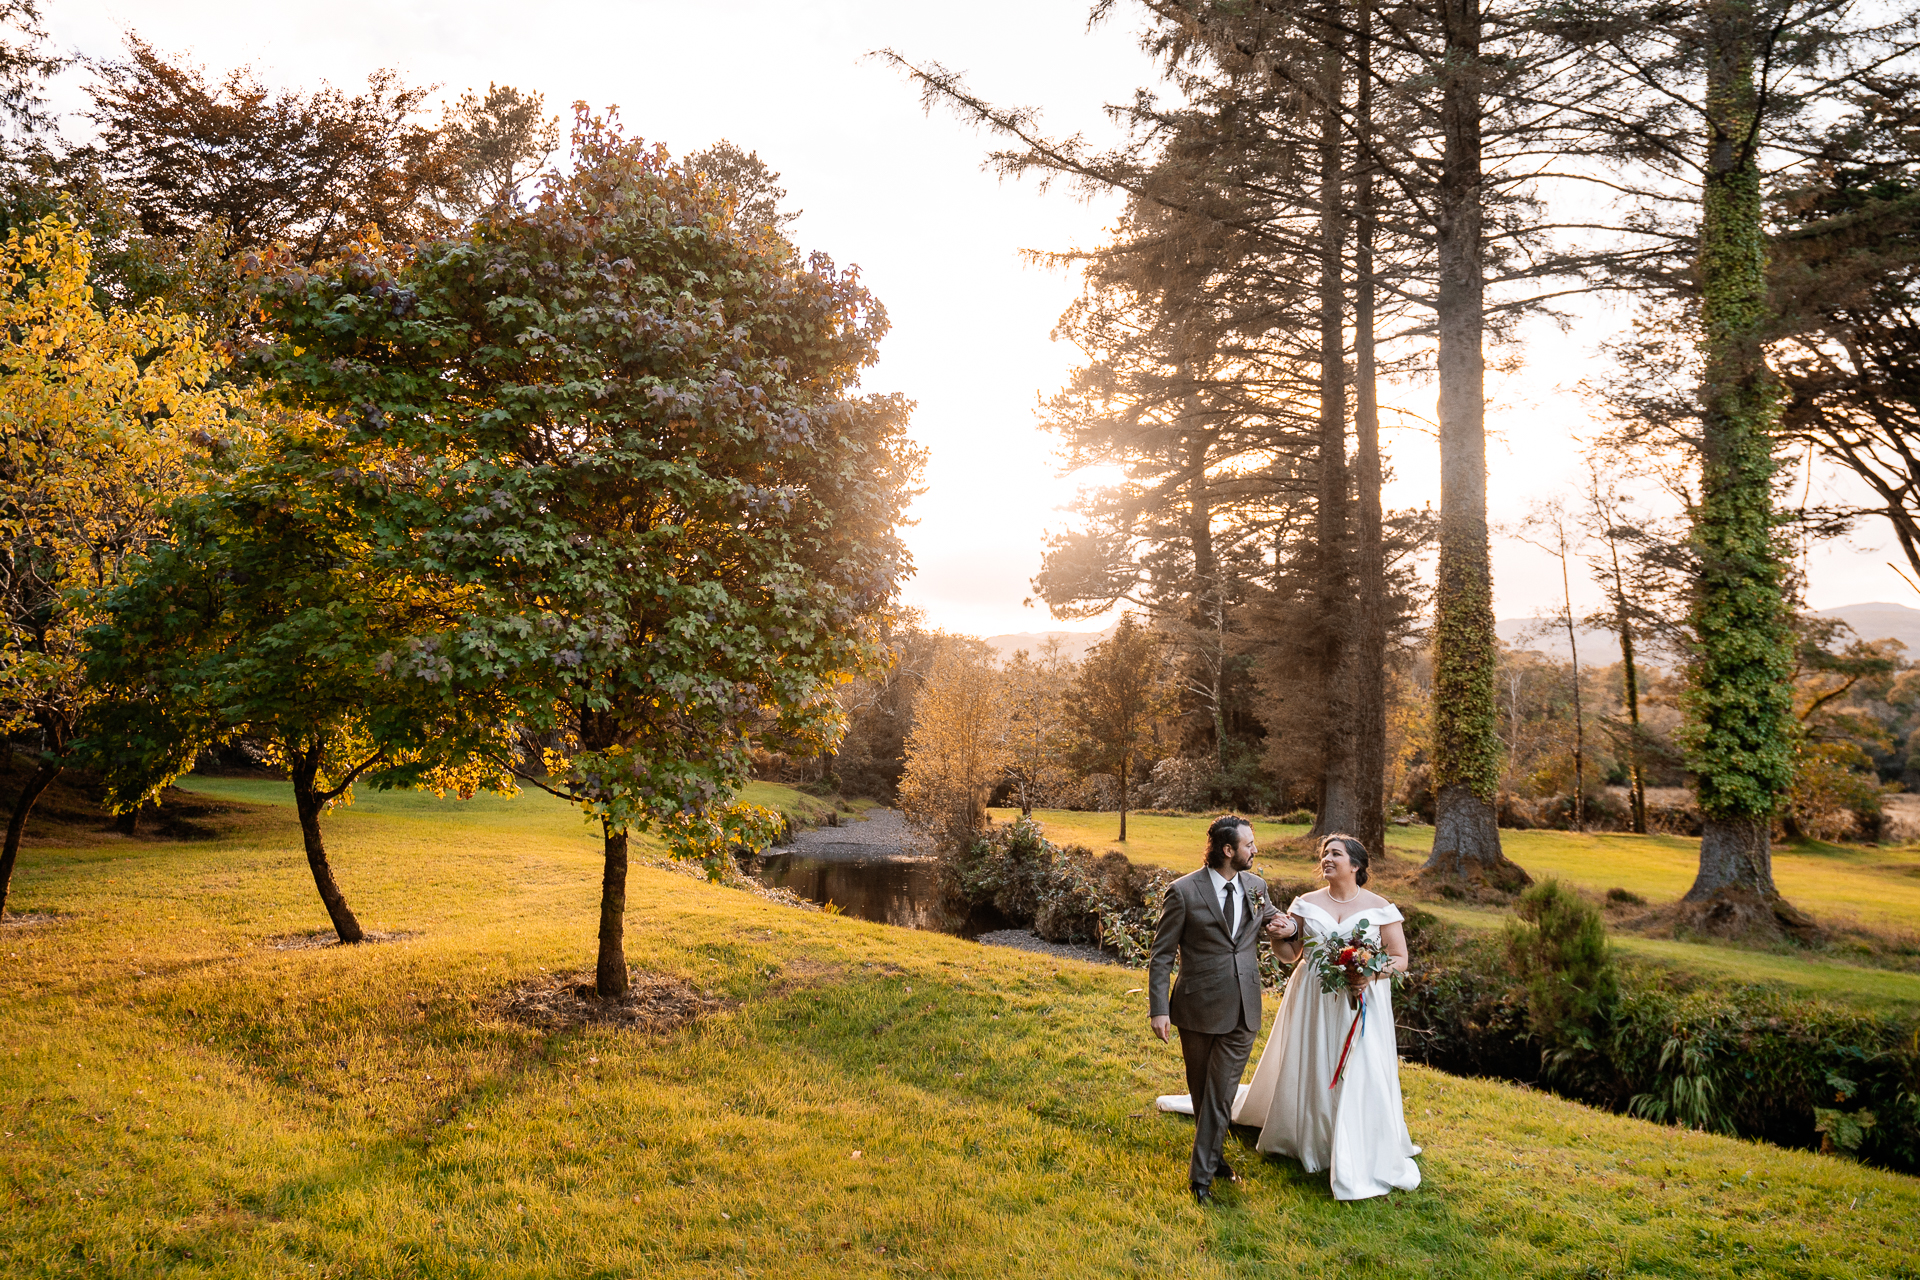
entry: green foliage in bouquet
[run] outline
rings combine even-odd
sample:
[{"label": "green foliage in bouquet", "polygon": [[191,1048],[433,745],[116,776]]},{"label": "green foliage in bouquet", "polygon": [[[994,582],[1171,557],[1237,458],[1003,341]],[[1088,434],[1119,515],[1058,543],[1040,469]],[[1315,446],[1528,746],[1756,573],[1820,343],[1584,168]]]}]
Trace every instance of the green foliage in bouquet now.
[{"label": "green foliage in bouquet", "polygon": [[1403,976],[1393,968],[1393,960],[1378,940],[1368,934],[1369,922],[1366,912],[1362,912],[1347,931],[1329,935],[1306,947],[1323,995],[1350,990],[1350,977],[1365,975],[1369,980],[1382,977],[1397,979]]}]

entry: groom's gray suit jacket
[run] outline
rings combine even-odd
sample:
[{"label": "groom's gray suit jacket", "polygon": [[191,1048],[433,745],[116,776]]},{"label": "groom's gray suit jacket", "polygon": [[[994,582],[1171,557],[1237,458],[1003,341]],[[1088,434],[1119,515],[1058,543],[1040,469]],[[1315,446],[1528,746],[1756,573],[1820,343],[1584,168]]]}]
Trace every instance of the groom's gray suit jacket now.
[{"label": "groom's gray suit jacket", "polygon": [[[1170,884],[1164,899],[1151,954],[1148,991],[1151,1016],[1170,1016],[1173,1025],[1202,1034],[1224,1035],[1243,1025],[1255,1030],[1262,1024],[1258,944],[1263,927],[1280,913],[1268,896],[1265,882],[1247,871],[1239,873],[1237,893],[1241,894],[1240,927],[1230,936],[1211,878],[1205,867]],[[1168,984],[1177,954],[1180,973],[1169,997]]]}]

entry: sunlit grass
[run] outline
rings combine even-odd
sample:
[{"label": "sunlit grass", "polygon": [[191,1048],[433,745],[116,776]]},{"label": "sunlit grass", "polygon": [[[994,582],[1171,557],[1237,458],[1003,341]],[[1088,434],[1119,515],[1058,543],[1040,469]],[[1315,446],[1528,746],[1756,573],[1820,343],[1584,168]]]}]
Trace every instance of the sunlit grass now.
[{"label": "sunlit grass", "polygon": [[[1920,931],[1920,849],[1855,848],[1808,843],[1775,851],[1775,872],[1784,894],[1831,925],[1860,923],[1901,933]],[[1552,831],[1503,831],[1505,853],[1539,879],[1553,876],[1597,892],[1622,887],[1656,905],[1675,902],[1691,884],[1698,857],[1698,841],[1664,835],[1586,834]],[[1864,1005],[1920,1004],[1920,975],[1861,966],[1839,957],[1775,954],[1718,945],[1615,933],[1614,942],[1629,955],[1712,977],[1779,984]],[[1098,839],[1098,832],[1113,834],[1117,814],[1047,810],[1034,812],[1049,837],[1059,843],[1083,843],[1097,852],[1117,847],[1137,861],[1183,871],[1202,865],[1207,817],[1129,817],[1129,842]],[[1262,850],[1254,869],[1273,881],[1296,882],[1318,879],[1313,857],[1298,844],[1305,827],[1258,823],[1254,829]],[[1387,845],[1402,867],[1416,866],[1431,847],[1431,827],[1391,827]],[[1454,922],[1478,928],[1498,928],[1508,913],[1423,900],[1421,905]],[[995,821],[1011,820],[1015,811],[995,810]]]},{"label": "sunlit grass", "polygon": [[[1209,817],[1128,814],[1128,840],[1118,841],[1118,813],[1063,810],[1035,810],[1033,817],[1043,825],[1049,839],[1060,845],[1082,845],[1096,852],[1117,848],[1138,863],[1188,870],[1200,867],[1204,856]],[[1253,821],[1256,842],[1264,846],[1307,833],[1308,826]],[[1009,822],[1019,816],[1019,809],[995,809],[988,811],[995,822]]]},{"label": "sunlit grass", "polygon": [[407,812],[372,797],[327,819],[341,882],[366,920],[405,937],[365,948],[276,951],[271,939],[324,926],[287,809],[260,809],[217,842],[34,849],[16,881],[22,907],[57,913],[56,923],[0,930],[1,1274],[230,1277],[943,1276],[1557,1276],[1582,1274],[1892,1276],[1911,1272],[1920,1182],[1815,1155],[1656,1127],[1516,1088],[1407,1068],[1407,1109],[1427,1182],[1415,1193],[1349,1206],[1330,1201],[1324,1178],[1241,1153],[1246,1183],[1203,1212],[1184,1193],[1188,1125],[1150,1110],[1153,1095],[1182,1089],[1178,1050],[1145,1036],[1140,975],[794,910],[665,870],[634,869],[628,919],[629,959],[728,997],[732,1010],[664,1038],[603,1029],[546,1036],[499,1017],[498,996],[518,983],[591,965],[600,865],[593,831],[538,803],[504,802],[494,816],[409,796]]}]

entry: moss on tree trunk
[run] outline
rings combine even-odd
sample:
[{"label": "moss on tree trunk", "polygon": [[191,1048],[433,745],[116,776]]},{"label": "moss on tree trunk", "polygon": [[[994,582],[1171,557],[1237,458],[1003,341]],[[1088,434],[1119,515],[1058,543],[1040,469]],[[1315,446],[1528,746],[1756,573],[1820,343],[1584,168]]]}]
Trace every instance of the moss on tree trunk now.
[{"label": "moss on tree trunk", "polygon": [[1698,876],[1683,900],[1696,920],[1721,932],[1744,931],[1772,914],[1712,909],[1714,903],[1777,901],[1770,860],[1770,821],[1792,778],[1791,643],[1772,493],[1779,397],[1764,361],[1766,243],[1756,154],[1755,13],[1741,0],[1707,4],[1707,162],[1702,194],[1698,273],[1701,289],[1700,494],[1692,515],[1691,544],[1697,563],[1690,620],[1694,644],[1684,705],[1688,718],[1682,739],[1697,786],[1704,827]]},{"label": "moss on tree trunk", "polygon": [[1436,220],[1439,273],[1437,297],[1441,501],[1437,581],[1431,757],[1436,799],[1436,831],[1425,877],[1471,880],[1507,892],[1530,883],[1525,872],[1503,856],[1493,807],[1503,758],[1493,691],[1496,655],[1486,494],[1481,136],[1482,104],[1477,80],[1481,21],[1477,0],[1443,0],[1449,72],[1442,94],[1443,151]]}]

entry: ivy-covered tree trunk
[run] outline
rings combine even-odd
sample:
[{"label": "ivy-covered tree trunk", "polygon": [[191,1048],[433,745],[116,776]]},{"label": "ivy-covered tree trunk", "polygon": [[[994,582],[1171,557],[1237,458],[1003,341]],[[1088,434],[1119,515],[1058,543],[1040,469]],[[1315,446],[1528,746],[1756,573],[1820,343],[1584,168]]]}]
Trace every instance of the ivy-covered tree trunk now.
[{"label": "ivy-covered tree trunk", "polygon": [[1684,705],[1689,719],[1683,736],[1704,820],[1698,876],[1682,901],[1697,924],[1725,934],[1804,923],[1780,902],[1771,872],[1770,825],[1779,799],[1791,783],[1791,647],[1773,505],[1778,394],[1764,362],[1762,343],[1766,309],[1766,247],[1756,150],[1755,15],[1747,0],[1709,0],[1706,11],[1708,156],[1703,187],[1698,267],[1701,290],[1701,477],[1690,537],[1698,565],[1690,620],[1695,642]]},{"label": "ivy-covered tree trunk", "polygon": [[356,944],[365,940],[364,932],[335,880],[325,848],[320,826],[320,818],[330,797],[321,793],[317,782],[323,748],[316,745],[298,753],[288,752],[297,813],[308,863],[318,892],[341,944]]},{"label": "ivy-covered tree trunk", "polygon": [[1430,756],[1436,804],[1436,825],[1432,851],[1421,873],[1435,879],[1473,881],[1508,893],[1530,882],[1529,876],[1502,853],[1494,803],[1501,766],[1494,683],[1497,647],[1492,607],[1489,532],[1487,520],[1484,409],[1482,187],[1482,100],[1477,82],[1481,24],[1478,0],[1443,0],[1448,75],[1442,93],[1443,148],[1436,215],[1437,254],[1438,406],[1441,482]]},{"label": "ivy-covered tree trunk", "polygon": [[616,831],[611,824],[603,822],[604,840],[604,863],[596,971],[596,993],[602,998],[616,998],[628,993],[630,982],[624,951],[624,919],[628,862],[628,832],[623,828]]},{"label": "ivy-covered tree trunk", "polygon": [[1317,437],[1315,654],[1320,702],[1320,786],[1313,835],[1353,831],[1360,819],[1355,759],[1353,586],[1349,553],[1349,478],[1346,457],[1345,283],[1343,269],[1345,213],[1341,107],[1343,94],[1343,35],[1331,22],[1324,29],[1320,85],[1318,293],[1320,328],[1320,394]]}]

